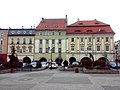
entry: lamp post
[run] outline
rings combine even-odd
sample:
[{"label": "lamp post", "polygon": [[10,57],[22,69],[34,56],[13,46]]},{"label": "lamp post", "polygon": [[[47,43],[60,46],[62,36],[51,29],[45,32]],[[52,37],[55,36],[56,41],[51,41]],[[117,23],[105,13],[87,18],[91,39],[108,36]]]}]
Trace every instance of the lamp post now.
[{"label": "lamp post", "polygon": [[51,65],[50,69],[52,70],[52,54],[54,47],[50,49],[50,47],[48,47],[48,50],[52,51],[51,52]]},{"label": "lamp post", "polygon": [[116,49],[115,55],[116,67],[118,67],[118,63],[117,54],[118,45],[115,45],[115,51]]}]

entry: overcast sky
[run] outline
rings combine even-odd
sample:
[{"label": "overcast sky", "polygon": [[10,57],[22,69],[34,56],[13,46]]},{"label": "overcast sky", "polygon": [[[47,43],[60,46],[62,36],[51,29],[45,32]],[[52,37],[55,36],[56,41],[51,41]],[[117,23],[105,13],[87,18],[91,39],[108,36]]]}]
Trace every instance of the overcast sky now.
[{"label": "overcast sky", "polygon": [[23,25],[25,29],[26,28],[29,28],[34,25],[37,26],[41,20],[42,17],[47,18],[65,18],[65,15],[68,15],[68,24],[71,24],[77,21],[79,17],[79,20],[92,20],[96,19],[103,22],[111,25],[111,27],[116,34],[115,35],[115,41],[120,39],[120,10],[119,12],[120,6],[120,0],[0,0],[0,28],[10,28],[8,27],[15,28],[22,28]]}]

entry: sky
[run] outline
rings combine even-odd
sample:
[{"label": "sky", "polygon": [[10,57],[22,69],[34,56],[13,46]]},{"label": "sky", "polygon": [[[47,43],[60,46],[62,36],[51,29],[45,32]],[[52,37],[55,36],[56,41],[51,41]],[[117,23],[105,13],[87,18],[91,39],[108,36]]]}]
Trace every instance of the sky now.
[{"label": "sky", "polygon": [[69,16],[68,17],[68,25],[73,23],[77,21],[79,17],[79,20],[92,20],[97,19],[97,20],[105,23],[110,25],[113,31],[116,33],[114,38],[115,41],[120,40],[120,18],[120,10],[119,12],[120,6],[120,0],[0,0],[0,28],[22,28],[23,25],[25,29],[26,28],[31,28],[31,26],[37,26],[41,20],[42,16],[44,18],[65,18],[65,15]]}]

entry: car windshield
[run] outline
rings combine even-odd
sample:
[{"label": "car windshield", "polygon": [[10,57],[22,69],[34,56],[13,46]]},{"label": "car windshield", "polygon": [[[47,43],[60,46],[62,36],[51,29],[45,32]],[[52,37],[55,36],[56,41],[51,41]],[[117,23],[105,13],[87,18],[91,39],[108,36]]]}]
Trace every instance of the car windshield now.
[{"label": "car windshield", "polygon": [[47,62],[41,62],[41,64],[47,64]]},{"label": "car windshield", "polygon": [[80,63],[76,62],[71,63],[73,64],[77,64],[78,65]]}]

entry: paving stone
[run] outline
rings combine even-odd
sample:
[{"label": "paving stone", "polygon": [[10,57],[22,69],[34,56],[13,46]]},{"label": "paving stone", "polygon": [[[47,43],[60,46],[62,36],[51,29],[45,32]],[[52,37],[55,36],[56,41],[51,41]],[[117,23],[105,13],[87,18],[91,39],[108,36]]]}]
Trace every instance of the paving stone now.
[{"label": "paving stone", "polygon": [[120,90],[120,87],[118,86],[101,86],[106,90]]},{"label": "paving stone", "polygon": [[90,80],[86,77],[81,77],[83,78],[77,77],[54,77],[50,79],[47,83],[55,83],[68,84],[92,84]]},{"label": "paving stone", "polygon": [[34,73],[30,74],[27,74],[23,76],[30,77],[45,77],[48,76],[46,77],[50,76],[49,77],[53,75],[55,73]]},{"label": "paving stone", "polygon": [[95,77],[120,77],[120,74],[90,74],[90,76]]},{"label": "paving stone", "polygon": [[33,84],[7,84],[1,85],[0,83],[0,90],[30,90],[30,88],[31,88],[35,85]]}]

